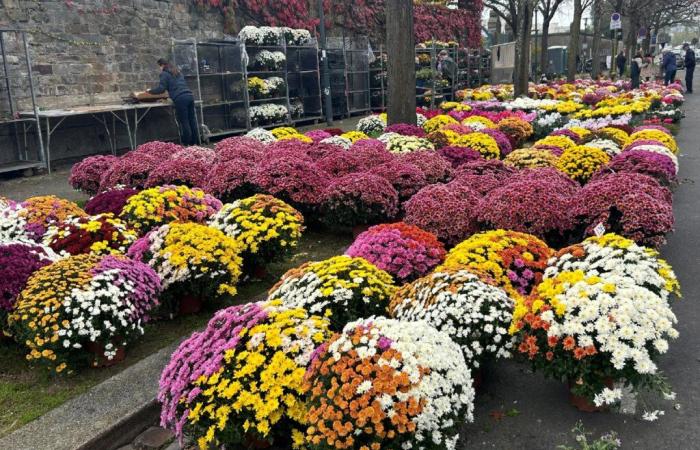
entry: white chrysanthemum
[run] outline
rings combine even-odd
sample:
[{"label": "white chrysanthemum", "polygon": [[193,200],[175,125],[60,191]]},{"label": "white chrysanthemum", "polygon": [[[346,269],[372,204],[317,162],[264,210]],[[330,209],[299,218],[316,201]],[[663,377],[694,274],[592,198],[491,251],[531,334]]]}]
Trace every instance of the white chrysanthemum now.
[{"label": "white chrysanthemum", "polygon": [[271,131],[261,128],[255,128],[246,133],[245,137],[251,138],[259,141],[263,143],[271,143],[276,141],[277,139]]}]

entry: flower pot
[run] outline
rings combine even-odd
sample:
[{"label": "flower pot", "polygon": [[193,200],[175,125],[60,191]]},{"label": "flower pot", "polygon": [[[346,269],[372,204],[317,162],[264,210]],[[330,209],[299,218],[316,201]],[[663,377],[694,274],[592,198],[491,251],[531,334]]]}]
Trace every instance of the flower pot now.
[{"label": "flower pot", "polygon": [[180,299],[178,307],[178,315],[183,315],[194,314],[200,311],[202,307],[202,302],[201,298],[194,296],[190,294],[184,294]]},{"label": "flower pot", "polygon": [[[574,394],[571,390],[576,384],[576,380],[569,380],[568,384],[569,388],[569,403],[580,411],[585,412],[598,412],[607,411],[609,407],[605,406],[597,407],[595,404],[585,397]],[[613,380],[608,378],[604,380],[605,387],[612,389],[614,384]]]},{"label": "flower pot", "polygon": [[91,361],[90,366],[95,368],[102,367],[111,367],[121,362],[125,359],[126,353],[125,346],[120,344],[116,346],[116,354],[112,359],[108,359],[104,354],[105,350],[104,344],[95,342],[90,342],[85,345],[86,352],[90,353]]},{"label": "flower pot", "polygon": [[366,224],[359,224],[352,227],[352,231],[353,239],[356,239],[359,235],[368,230],[371,226],[372,225]]}]

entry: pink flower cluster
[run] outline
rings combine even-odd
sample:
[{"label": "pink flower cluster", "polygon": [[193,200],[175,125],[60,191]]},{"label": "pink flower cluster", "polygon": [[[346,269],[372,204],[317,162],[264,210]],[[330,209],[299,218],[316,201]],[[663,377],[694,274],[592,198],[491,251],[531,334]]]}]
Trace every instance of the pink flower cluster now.
[{"label": "pink flower cluster", "polygon": [[137,190],[129,188],[123,188],[121,189],[114,189],[100,193],[91,198],[85,205],[84,210],[90,215],[95,215],[105,213],[113,213],[116,217],[120,215],[124,206],[130,197],[138,192]]},{"label": "pink flower cluster", "polygon": [[251,179],[262,191],[274,196],[290,204],[303,212],[308,212],[314,209],[322,199],[324,192],[330,181],[330,175],[319,168],[317,164],[308,159],[302,158],[296,158],[290,155],[283,155],[277,157],[266,159],[260,162],[253,171]]},{"label": "pink flower cluster", "polygon": [[383,177],[367,173],[354,173],[332,180],[325,192],[322,204],[323,220],[330,225],[337,225],[350,227],[362,224],[375,224],[394,219],[398,212],[399,201],[397,192],[391,184]]},{"label": "pink flower cluster", "polygon": [[414,136],[422,138],[426,136],[425,132],[422,128],[415,125],[401,123],[397,124],[393,124],[386,127],[385,132],[392,132],[408,136]]},{"label": "pink flower cluster", "polygon": [[99,191],[100,185],[100,179],[103,173],[111,167],[118,158],[111,155],[98,155],[88,157],[73,166],[71,170],[69,181],[72,187],[89,195],[94,195]]},{"label": "pink flower cluster", "polygon": [[398,155],[399,159],[403,162],[417,166],[423,173],[428,184],[433,184],[448,181],[452,176],[452,167],[450,161],[434,151],[417,151]]},{"label": "pink flower cluster", "polygon": [[425,231],[415,226],[401,223],[372,226],[368,231],[359,235],[345,253],[353,257],[362,257],[393,276],[401,283],[409,282],[425,275],[444,260],[445,252],[444,246],[439,242],[434,234]]},{"label": "pink flower cluster", "polygon": [[589,182],[596,180],[610,173],[619,172],[631,172],[645,174],[653,177],[660,183],[665,186],[669,186],[677,181],[676,170],[675,166],[671,158],[665,155],[649,151],[632,149],[621,153],[612,158],[608,164],[600,169],[598,173],[594,175]]},{"label": "pink flower cluster", "polygon": [[181,158],[175,158],[164,161],[151,171],[145,183],[145,187],[153,187],[163,185],[185,185],[189,187],[202,187],[212,162],[200,159],[195,159],[188,157]]},{"label": "pink flower cluster", "polygon": [[422,171],[415,165],[396,159],[394,161],[382,164],[371,169],[369,172],[382,177],[389,181],[397,192],[401,202],[407,200],[428,183]]}]

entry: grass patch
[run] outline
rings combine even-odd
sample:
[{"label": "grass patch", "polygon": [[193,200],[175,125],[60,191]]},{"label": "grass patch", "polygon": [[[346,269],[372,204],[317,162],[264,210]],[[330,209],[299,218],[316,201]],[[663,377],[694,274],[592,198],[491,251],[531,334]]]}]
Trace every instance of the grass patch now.
[{"label": "grass patch", "polygon": [[[188,335],[193,331],[202,328],[208,321],[216,310],[230,305],[217,303],[207,305],[199,314],[175,318],[174,320],[153,323],[148,325],[144,336],[127,349],[127,357],[123,363],[114,367],[99,369],[85,369],[72,376],[51,376],[45,369],[31,366],[25,358],[24,348],[16,344],[0,342],[0,437],[37,418],[68,400],[83,393],[87,390],[144,358]],[[233,303],[244,303],[255,299],[266,292],[279,278],[285,271],[308,261],[320,260],[343,253],[345,248],[351,243],[351,237],[347,235],[336,235],[314,231],[305,233],[296,252],[288,260],[270,265],[266,279],[242,283],[238,289],[238,293],[233,299]]]}]

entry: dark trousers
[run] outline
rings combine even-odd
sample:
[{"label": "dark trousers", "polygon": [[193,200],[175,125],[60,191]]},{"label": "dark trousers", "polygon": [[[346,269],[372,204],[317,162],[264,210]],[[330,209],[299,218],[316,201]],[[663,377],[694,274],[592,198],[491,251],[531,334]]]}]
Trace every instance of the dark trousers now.
[{"label": "dark trousers", "polygon": [[638,75],[632,75],[631,78],[631,87],[634,89],[636,89],[640,87],[640,76]]},{"label": "dark trousers", "polygon": [[686,80],[686,91],[692,93],[693,91],[693,79],[695,66],[691,67],[686,67],[685,82]]},{"label": "dark trousers", "polygon": [[185,94],[177,97],[174,101],[176,116],[179,125],[182,145],[197,145],[199,142],[199,130],[196,116],[194,98],[192,95]]},{"label": "dark trousers", "polygon": [[676,75],[676,71],[675,69],[673,70],[666,70],[664,73],[664,83],[667,87],[668,84],[674,83]]},{"label": "dark trousers", "polygon": [[624,76],[625,72],[625,65],[618,65],[618,74],[620,77]]}]

